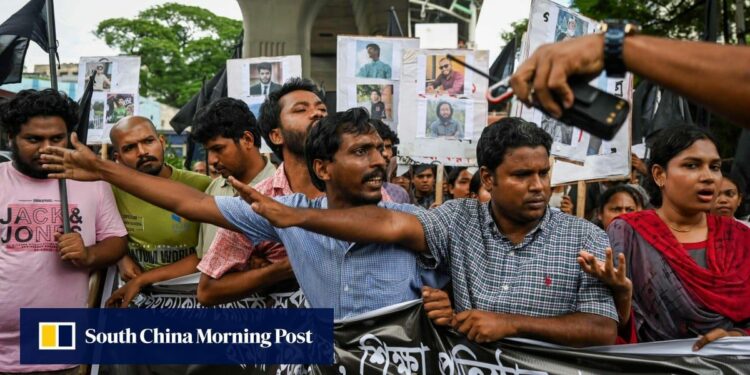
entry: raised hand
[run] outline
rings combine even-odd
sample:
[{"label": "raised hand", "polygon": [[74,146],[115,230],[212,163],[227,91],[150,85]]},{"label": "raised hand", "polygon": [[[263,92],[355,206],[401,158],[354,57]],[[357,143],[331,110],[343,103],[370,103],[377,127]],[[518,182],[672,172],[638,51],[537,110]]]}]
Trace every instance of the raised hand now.
[{"label": "raised hand", "polygon": [[275,200],[260,193],[248,185],[241,182],[230,176],[228,180],[237,191],[240,197],[252,207],[253,211],[267,219],[273,226],[280,228],[284,228],[296,225],[298,217],[296,210],[280,203]]},{"label": "raised hand", "polygon": [[580,251],[577,260],[583,271],[600,280],[611,288],[616,293],[632,293],[632,282],[626,275],[627,272],[625,258],[624,254],[620,253],[618,256],[618,265],[615,269],[613,262],[613,253],[611,248],[607,248],[605,251],[606,256],[605,261],[597,260],[595,256],[584,250]]},{"label": "raised hand", "polygon": [[528,105],[538,102],[551,115],[558,118],[562,115],[562,109],[558,102],[562,103],[565,108],[570,108],[574,101],[574,94],[567,82],[570,76],[581,76],[592,79],[604,69],[604,60],[603,56],[604,44],[602,35],[589,35],[575,38],[565,41],[541,46],[522,64],[511,78],[510,83],[518,99]]},{"label": "raised hand", "polygon": [[69,149],[52,146],[46,147],[41,150],[41,159],[44,161],[43,168],[50,172],[48,178],[67,179],[71,179],[81,181],[94,181],[102,179],[98,164],[100,160],[89,148],[79,142],[75,133],[71,134],[71,143],[75,149]]}]

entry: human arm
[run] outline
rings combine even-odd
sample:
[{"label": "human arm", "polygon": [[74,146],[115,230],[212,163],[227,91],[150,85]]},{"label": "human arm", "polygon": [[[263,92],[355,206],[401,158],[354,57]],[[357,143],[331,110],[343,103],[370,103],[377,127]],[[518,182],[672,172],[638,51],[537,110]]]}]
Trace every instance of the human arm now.
[{"label": "human arm", "polygon": [[535,317],[523,315],[498,313],[476,310],[466,310],[456,315],[451,323],[456,330],[467,335],[468,339],[480,343],[492,342],[508,337],[526,337],[573,347],[579,347],[603,345],[610,345],[615,342],[617,325],[615,321],[601,315],[577,312],[559,316],[547,317]]},{"label": "human arm", "polygon": [[261,289],[269,287],[294,277],[288,258],[261,268],[254,268],[243,271],[226,273],[219,278],[213,278],[205,273],[201,274],[197,294],[198,301],[203,305],[208,306],[234,301],[246,296]]},{"label": "human arm", "polygon": [[618,254],[618,266],[614,267],[613,261],[612,248],[606,248],[606,258],[603,262],[596,259],[596,257],[586,251],[581,251],[577,259],[580,266],[586,273],[596,278],[612,289],[614,299],[618,314],[620,327],[626,326],[629,322],[631,314],[633,288],[631,280],[627,276],[625,257],[623,253]]},{"label": "human arm", "polygon": [[574,215],[574,205],[572,200],[570,196],[566,195],[563,195],[562,197],[560,209],[561,212],[571,215]]},{"label": "human arm", "polygon": [[70,140],[75,149],[67,149],[59,147],[47,147],[42,150],[42,158],[44,162],[44,169],[51,172],[49,178],[64,178],[85,181],[103,180],[141,199],[172,212],[192,221],[209,223],[236,231],[236,228],[226,220],[217,207],[213,197],[184,184],[165,178],[149,175],[110,161],[100,159],[89,149],[78,141],[77,136],[74,132]]},{"label": "human arm", "polygon": [[97,269],[106,266],[115,262],[123,256],[126,252],[127,239],[123,236],[114,236],[106,238],[90,246],[85,246],[82,238],[80,234],[76,232],[72,232],[67,234],[55,233],[55,239],[58,245],[59,252],[62,260],[69,261],[77,267],[89,269]]},{"label": "human arm", "polygon": [[[623,59],[628,70],[676,92],[741,126],[750,127],[750,107],[743,104],[750,94],[750,47],[720,45],[711,43],[683,41],[640,35],[625,37],[623,47]],[[569,76],[597,76],[604,68],[603,35],[588,35],[557,43],[540,46],[521,66],[511,78],[511,86],[519,99],[530,106],[529,95],[533,86],[535,99],[552,115],[559,118],[562,110],[553,97],[559,98],[566,109],[572,106],[574,95],[567,82]]]},{"label": "human arm", "polygon": [[126,282],[131,280],[143,273],[142,269],[138,263],[133,260],[129,255],[125,255],[118,261],[117,265],[119,272],[121,278]]},{"label": "human arm", "polygon": [[250,204],[254,212],[268,220],[273,227],[283,228],[295,226],[311,231],[347,241],[371,243],[396,243],[418,252],[424,252],[428,250],[423,227],[415,215],[407,213],[384,209],[373,205],[362,206],[345,209],[305,209],[289,207],[261,194],[251,187],[231,177],[228,179],[243,199]]},{"label": "human arm", "polygon": [[692,349],[694,351],[698,351],[708,344],[721,338],[726,337],[738,337],[747,336],[748,332],[744,329],[738,328],[727,330],[721,328],[717,328],[710,331],[704,335],[700,335],[694,345]]},{"label": "human arm", "polygon": [[123,308],[128,306],[132,299],[139,293],[141,289],[157,282],[168,280],[195,273],[199,260],[195,254],[192,254],[183,258],[178,261],[143,273],[127,282],[124,286],[116,290],[106,302],[106,307],[113,307],[118,306]]},{"label": "human arm", "polygon": [[453,83],[450,89],[447,90],[448,94],[456,96],[464,94],[464,77],[460,72],[455,71],[453,72],[454,76]]}]

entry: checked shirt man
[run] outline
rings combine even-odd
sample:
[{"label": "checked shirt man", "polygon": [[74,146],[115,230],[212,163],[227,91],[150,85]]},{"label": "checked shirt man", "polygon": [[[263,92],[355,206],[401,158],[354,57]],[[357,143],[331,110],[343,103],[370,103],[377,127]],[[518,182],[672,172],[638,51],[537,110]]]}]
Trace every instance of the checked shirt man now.
[{"label": "checked shirt man", "polygon": [[442,302],[434,297],[442,291],[429,290],[424,293],[425,309],[436,324],[449,324],[475,341],[488,342],[515,336],[533,338],[571,346],[607,345],[614,343],[618,318],[610,290],[599,281],[584,272],[577,264],[579,251],[586,249],[601,258],[609,244],[605,233],[594,225],[578,218],[549,210],[550,182],[549,152],[552,141],[549,135],[535,125],[516,118],[506,118],[484,129],[477,146],[477,152],[483,186],[492,197],[489,203],[482,204],[474,200],[460,199],[449,202],[435,209],[410,214],[396,208],[388,210],[370,205],[336,210],[294,209],[262,197],[252,202],[253,210],[278,227],[299,227],[347,241],[386,243],[395,243],[418,252],[423,263],[448,268],[453,280],[454,298],[458,314],[454,315],[446,296]]}]

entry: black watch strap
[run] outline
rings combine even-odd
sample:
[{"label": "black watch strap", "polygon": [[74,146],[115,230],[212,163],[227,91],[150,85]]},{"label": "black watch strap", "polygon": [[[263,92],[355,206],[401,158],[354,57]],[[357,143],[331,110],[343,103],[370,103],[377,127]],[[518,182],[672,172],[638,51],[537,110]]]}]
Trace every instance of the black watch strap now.
[{"label": "black watch strap", "polygon": [[603,35],[604,37],[604,62],[606,73],[608,77],[622,77],[626,74],[626,69],[623,58],[623,53],[624,39],[626,35],[625,27],[627,22],[621,21],[609,20],[605,21],[606,29]]}]

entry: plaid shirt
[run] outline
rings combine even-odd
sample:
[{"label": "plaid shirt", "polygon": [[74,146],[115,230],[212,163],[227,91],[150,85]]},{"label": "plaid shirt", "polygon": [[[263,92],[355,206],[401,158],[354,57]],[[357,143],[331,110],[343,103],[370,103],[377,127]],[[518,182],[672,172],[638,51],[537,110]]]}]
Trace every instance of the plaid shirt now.
[{"label": "plaid shirt", "polygon": [[456,311],[471,309],[542,317],[557,316],[575,312],[591,313],[617,320],[617,315],[610,290],[601,282],[582,271],[576,260],[579,251],[585,249],[602,259],[609,242],[605,232],[587,221],[548,209],[538,226],[528,233],[520,244],[515,245],[499,231],[491,215],[488,204],[482,204],[472,198],[452,200],[433,210],[419,212],[417,216],[424,228],[426,238],[431,254],[437,262],[449,268],[452,276]]}]

